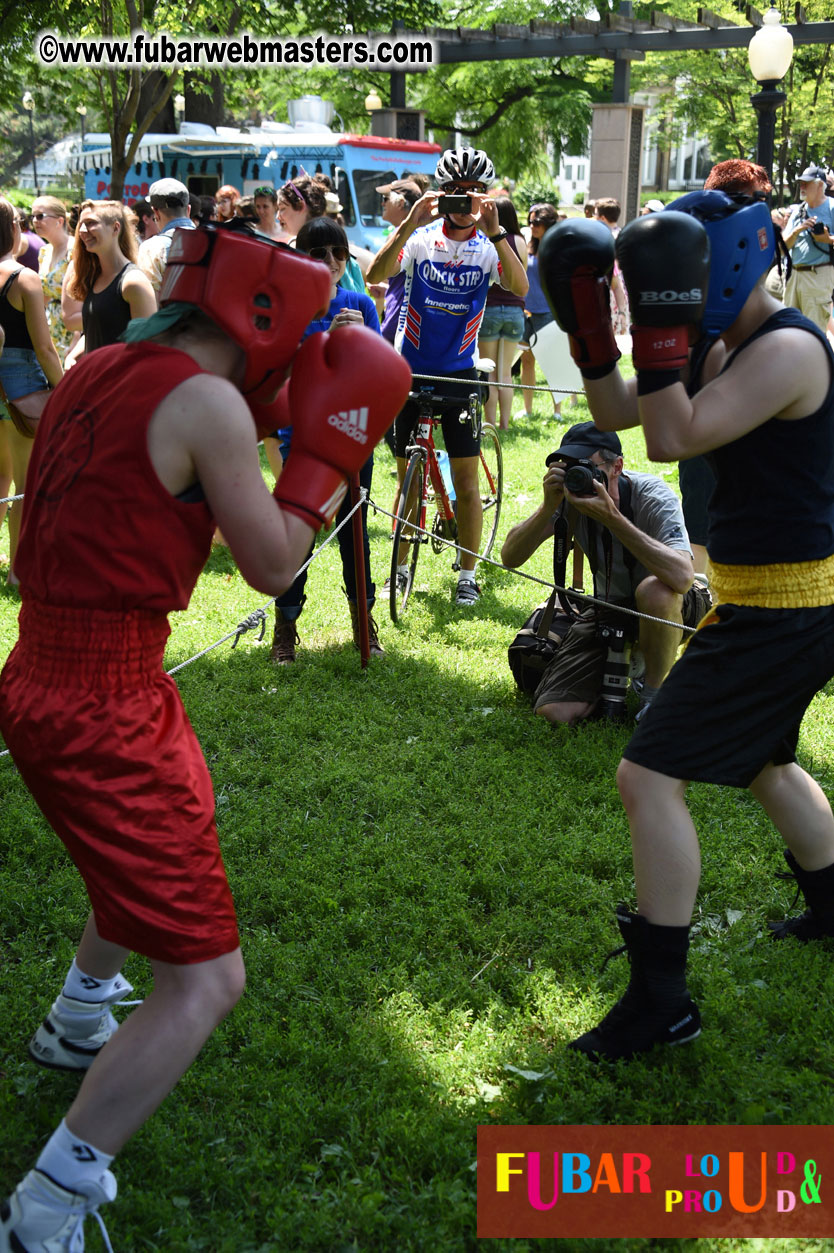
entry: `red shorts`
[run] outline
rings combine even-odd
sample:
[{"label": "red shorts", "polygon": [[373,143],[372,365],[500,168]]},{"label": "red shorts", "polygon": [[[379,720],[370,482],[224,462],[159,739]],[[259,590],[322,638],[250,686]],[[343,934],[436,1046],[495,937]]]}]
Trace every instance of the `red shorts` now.
[{"label": "red shorts", "polygon": [[24,599],[20,620],[20,637],[0,676],[0,731],[24,780],[45,817],[66,846],[84,880],[101,937],[153,959],[175,964],[195,964],[232,952],[239,944],[234,907],[218,844],[211,778],[174,682],[160,670],[169,628],[165,614],[58,609]]}]

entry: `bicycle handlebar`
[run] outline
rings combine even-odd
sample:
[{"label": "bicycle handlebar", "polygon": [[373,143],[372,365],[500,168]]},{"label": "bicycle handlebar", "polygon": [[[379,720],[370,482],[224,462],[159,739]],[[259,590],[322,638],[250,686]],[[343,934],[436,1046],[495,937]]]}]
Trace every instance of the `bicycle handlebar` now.
[{"label": "bicycle handlebar", "polygon": [[434,412],[435,408],[450,407],[458,402],[463,405],[458,417],[461,423],[470,422],[475,436],[479,433],[481,422],[481,396],[479,390],[474,390],[465,397],[441,395],[426,387],[409,392],[409,399],[416,400],[420,406],[420,417],[431,421],[436,424],[442,420],[442,415]]}]

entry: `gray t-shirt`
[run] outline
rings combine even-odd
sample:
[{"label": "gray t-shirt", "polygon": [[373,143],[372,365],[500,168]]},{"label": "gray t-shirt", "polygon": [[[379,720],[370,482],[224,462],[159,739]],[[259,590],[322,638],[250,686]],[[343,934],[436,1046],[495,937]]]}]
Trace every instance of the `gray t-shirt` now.
[{"label": "gray t-shirt", "polygon": [[[631,508],[633,524],[642,532],[670,548],[691,554],[690,542],[685,526],[681,503],[669,485],[654,475],[630,471],[622,476],[631,482]],[[651,573],[637,561],[631,569],[626,565],[622,546],[617,537],[612,535],[612,569],[610,587],[607,597],[610,602],[634,606],[634,589]],[[597,543],[595,595],[606,597],[605,559],[602,543],[602,527],[596,523]],[[587,555],[589,547],[588,517],[572,509],[575,540]]]}]

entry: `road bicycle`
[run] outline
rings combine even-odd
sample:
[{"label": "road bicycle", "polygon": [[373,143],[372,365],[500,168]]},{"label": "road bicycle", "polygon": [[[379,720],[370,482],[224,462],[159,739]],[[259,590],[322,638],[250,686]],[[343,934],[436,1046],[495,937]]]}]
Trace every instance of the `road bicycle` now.
[{"label": "road bicycle", "polygon": [[[429,543],[436,554],[454,545],[453,571],[460,569],[460,553],[456,543],[458,532],[451,480],[445,481],[433,439],[433,427],[441,422],[440,410],[448,407],[453,398],[440,396],[428,386],[409,394],[418,404],[418,413],[413,443],[406,448],[407,464],[394,520],[389,603],[391,619],[396,622],[407,606],[413,588],[415,571],[421,548]],[[478,463],[479,494],[483,511],[482,556],[489,556],[496,537],[502,501],[503,467],[501,444],[494,426],[483,422],[480,394],[474,390],[467,399],[458,420],[470,423],[474,433],[480,432],[480,449]],[[426,526],[432,510],[436,511],[431,528]],[[407,574],[398,568],[407,564]]]}]

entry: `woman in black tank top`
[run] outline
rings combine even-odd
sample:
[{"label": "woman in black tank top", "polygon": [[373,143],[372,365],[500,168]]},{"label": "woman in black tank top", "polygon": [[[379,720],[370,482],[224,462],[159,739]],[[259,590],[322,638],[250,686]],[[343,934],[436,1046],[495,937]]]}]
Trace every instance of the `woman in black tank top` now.
[{"label": "woman in black tank top", "polygon": [[[7,200],[0,198],[0,322],[5,340],[0,361],[0,380],[9,399],[14,400],[57,384],[62,375],[62,368],[48,328],[41,282],[36,272],[21,266],[16,259],[16,252],[20,245],[20,228],[14,208]],[[0,420],[0,497],[8,496],[13,481],[17,494],[22,493],[33,441],[22,435],[9,420]],[[20,509],[17,505],[9,512],[10,551],[10,582],[19,529]],[[6,512],[6,505],[0,505],[0,524]],[[5,409],[0,408],[0,417],[8,418]]]},{"label": "woman in black tank top", "polygon": [[156,299],[150,282],[136,265],[137,244],[123,205],[114,201],[84,201],[76,233],[72,264],[65,285],[66,296],[82,302],[83,340],[66,359],[68,367],[80,354],[116,342],[130,320],[151,315],[156,309]]}]

